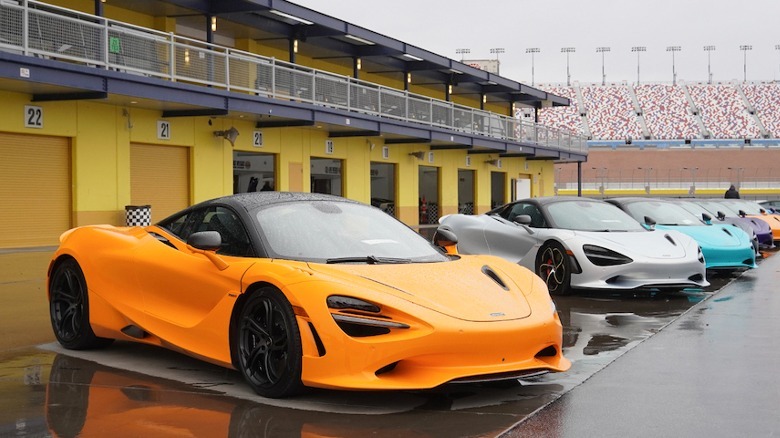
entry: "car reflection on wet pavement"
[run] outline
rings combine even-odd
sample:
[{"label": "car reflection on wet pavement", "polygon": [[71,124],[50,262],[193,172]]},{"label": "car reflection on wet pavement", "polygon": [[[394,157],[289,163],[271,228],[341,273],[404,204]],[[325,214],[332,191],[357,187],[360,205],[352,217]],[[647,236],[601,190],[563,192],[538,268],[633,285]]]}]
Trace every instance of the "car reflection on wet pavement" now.
[{"label": "car reflection on wet pavement", "polygon": [[570,372],[551,374],[513,384],[453,384],[426,391],[356,392],[313,390],[303,396],[286,400],[260,399],[246,387],[239,374],[162,349],[119,341],[106,350],[82,352],[67,351],[52,343],[33,349],[7,352],[0,357],[0,436],[146,436],[308,436],[396,436],[421,437],[496,436],[562,395],[656,332],[732,278],[726,276],[716,280],[708,290],[672,295],[579,295],[556,297],[557,308],[564,326],[564,354],[574,362]]}]

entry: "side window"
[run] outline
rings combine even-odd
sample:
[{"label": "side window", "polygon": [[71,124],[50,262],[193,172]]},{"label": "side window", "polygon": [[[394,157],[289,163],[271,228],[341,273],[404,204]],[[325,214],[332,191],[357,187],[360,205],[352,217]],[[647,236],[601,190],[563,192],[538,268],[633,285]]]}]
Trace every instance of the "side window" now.
[{"label": "side window", "polygon": [[524,212],[521,214],[528,214],[531,218],[531,222],[530,227],[535,228],[546,228],[547,224],[540,210],[534,205],[530,204],[526,204],[524,207]]},{"label": "side window", "polygon": [[535,228],[546,228],[547,224],[540,210],[534,204],[521,203],[514,204],[507,218],[508,220],[513,221],[518,215],[528,215],[531,219],[530,227]]},{"label": "side window", "polygon": [[198,231],[197,227],[195,223],[200,222],[200,219],[204,213],[203,209],[199,210],[195,210],[191,211],[187,214],[182,214],[171,221],[166,223],[161,223],[160,226],[166,229],[185,242],[192,233]]},{"label": "side window", "polygon": [[197,231],[216,231],[220,233],[222,240],[222,244],[221,249],[217,251],[218,254],[243,257],[251,257],[255,255],[254,251],[248,237],[248,234],[237,214],[228,208],[217,206],[208,209],[202,217],[202,219],[195,227]]},{"label": "side window", "polygon": [[174,221],[166,225],[165,228],[169,230],[172,233],[178,236],[181,236],[188,215],[182,215]]}]

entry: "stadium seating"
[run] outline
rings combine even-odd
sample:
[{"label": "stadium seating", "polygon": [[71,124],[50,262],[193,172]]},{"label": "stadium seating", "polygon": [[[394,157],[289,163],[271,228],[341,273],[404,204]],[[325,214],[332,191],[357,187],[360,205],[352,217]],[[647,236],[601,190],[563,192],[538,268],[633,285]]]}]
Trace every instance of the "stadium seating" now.
[{"label": "stadium seating", "polygon": [[608,85],[606,86],[588,86],[582,87],[582,93],[588,116],[588,124],[593,139],[637,139],[642,138],[642,130],[637,120],[636,111],[632,103],[627,87],[620,85]]},{"label": "stadium seating", "polygon": [[581,113],[585,114],[589,133],[594,141],[624,141],[630,138],[635,140],[644,138],[642,127],[631,94],[635,94],[651,140],[695,142],[709,137],[707,141],[761,139],[764,133],[750,111],[754,111],[770,138],[780,138],[780,83],[677,84],[643,84],[639,85],[615,84],[605,85],[576,83],[571,86],[553,85],[539,85],[540,89],[572,99],[572,106],[540,109],[539,119],[542,124],[580,134],[586,134]]},{"label": "stadium seating", "polygon": [[659,84],[647,84],[633,87],[643,112],[644,118],[653,139],[690,139],[700,137],[700,132],[696,124],[695,116],[690,112],[684,91],[681,87]]},{"label": "stadium seating", "polygon": [[691,97],[701,112],[702,121],[713,138],[755,138],[760,136],[760,130],[751,117],[745,105],[736,88],[732,85],[719,84],[715,85],[703,84],[688,85]]},{"label": "stadium seating", "polygon": [[571,105],[567,107],[560,107],[541,109],[539,116],[539,122],[544,125],[555,128],[562,129],[578,134],[583,134],[582,123],[578,101],[574,88],[563,86],[552,86],[540,85],[539,88],[547,92],[560,96],[569,98],[571,101]]},{"label": "stadium seating", "polygon": [[760,84],[743,84],[742,88],[748,100],[755,110],[761,122],[769,133],[772,138],[780,138],[780,86],[776,83],[762,83]]}]

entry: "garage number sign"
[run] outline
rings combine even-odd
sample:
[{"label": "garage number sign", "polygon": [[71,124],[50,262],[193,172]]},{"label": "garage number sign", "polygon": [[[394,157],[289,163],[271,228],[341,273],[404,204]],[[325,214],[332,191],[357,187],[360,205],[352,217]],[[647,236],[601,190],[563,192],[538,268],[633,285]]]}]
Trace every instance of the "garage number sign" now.
[{"label": "garage number sign", "polygon": [[36,128],[40,129],[43,128],[43,108],[41,107],[29,105],[24,105],[24,126],[28,128]]},{"label": "garage number sign", "polygon": [[171,136],[171,131],[170,122],[162,120],[157,120],[157,138],[161,140],[170,140]]},{"label": "garage number sign", "polygon": [[43,108],[38,106],[30,105],[24,105],[24,128],[36,128],[40,129],[43,128]]}]

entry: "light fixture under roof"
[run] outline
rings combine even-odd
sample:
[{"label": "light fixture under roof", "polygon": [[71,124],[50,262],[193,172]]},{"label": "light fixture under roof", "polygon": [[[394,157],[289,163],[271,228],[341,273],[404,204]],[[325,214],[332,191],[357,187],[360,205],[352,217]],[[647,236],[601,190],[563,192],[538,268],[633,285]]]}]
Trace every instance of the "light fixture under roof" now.
[{"label": "light fixture under roof", "polygon": [[407,53],[403,53],[402,56],[407,59],[415,61],[423,61],[423,59],[419,57]]},{"label": "light fixture under roof", "polygon": [[344,37],[353,41],[368,45],[375,45],[375,43],[366,39],[353,35],[349,34],[345,34]]},{"label": "light fixture under roof", "polygon": [[272,8],[269,12],[278,16],[285,18],[307,25],[311,25],[314,23],[313,22],[284,12],[273,9]]}]

